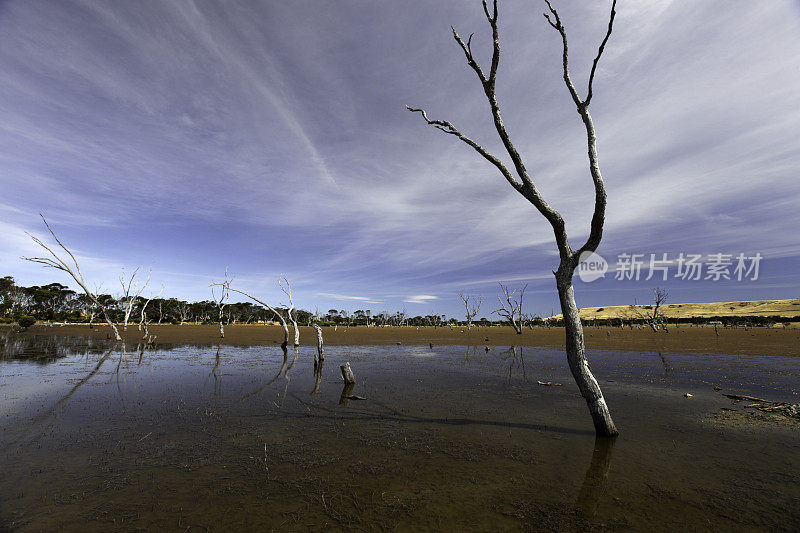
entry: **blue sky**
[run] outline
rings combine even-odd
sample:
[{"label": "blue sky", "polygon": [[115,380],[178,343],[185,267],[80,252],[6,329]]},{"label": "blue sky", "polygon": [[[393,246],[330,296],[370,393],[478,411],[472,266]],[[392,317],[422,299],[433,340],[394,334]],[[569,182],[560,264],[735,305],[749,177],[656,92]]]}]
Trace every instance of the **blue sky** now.
[{"label": "blue sky", "polygon": [[[460,314],[458,291],[484,295],[481,315],[490,316],[498,280],[528,287],[526,309],[546,315],[558,308],[551,271],[558,263],[548,223],[490,165],[458,140],[426,126],[403,106],[424,106],[432,118],[447,119],[498,155],[502,153],[481,88],[449,31],[452,23],[464,36],[474,31],[473,48],[485,65],[490,53],[489,32],[479,1],[105,2],[11,0],[0,4],[0,270],[25,285],[64,280],[63,275],[19,259],[39,253],[24,231],[42,235],[41,212],[78,255],[89,280],[114,294],[122,268],[153,267],[152,285],[166,284],[166,294],[192,300],[209,298],[208,284],[229,269],[238,287],[279,303],[276,279],[283,273],[291,280],[299,307],[407,311],[411,314]],[[762,254],[757,281],[679,280],[619,281],[612,274],[592,283],[575,282],[580,306],[624,304],[646,301],[649,286],[668,286],[673,302],[797,297],[800,266],[799,200],[800,136],[800,5],[794,1],[744,2],[620,0],[615,28],[597,72],[591,110],[597,131],[600,162],[610,198],[601,253],[614,267],[618,254]],[[496,87],[506,125],[543,195],[564,215],[573,244],[585,238],[593,204],[581,122],[560,77],[560,39],[543,18],[544,3],[509,0],[500,3],[501,60]],[[581,89],[606,26],[610,1],[556,2],[569,34],[572,76]]]}]

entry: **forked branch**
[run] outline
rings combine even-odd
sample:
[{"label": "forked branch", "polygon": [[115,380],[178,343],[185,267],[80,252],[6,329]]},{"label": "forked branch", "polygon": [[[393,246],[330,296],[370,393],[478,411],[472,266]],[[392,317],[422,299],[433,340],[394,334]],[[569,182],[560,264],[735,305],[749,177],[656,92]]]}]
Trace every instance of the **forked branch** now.
[{"label": "forked branch", "polygon": [[65,272],[71,276],[84,292],[89,299],[100,309],[107,323],[112,330],[117,341],[123,340],[122,339],[114,323],[111,321],[105,306],[101,304],[96,295],[88,289],[76,258],[72,253],[59,239],[49,225],[44,216],[40,212],[40,216],[49,232],[62,250],[70,257],[72,264],[63,259],[50,247],[33,235],[27,232],[26,233],[34,242],[43,248],[49,253],[51,257],[23,257],[22,259],[36,263]]}]

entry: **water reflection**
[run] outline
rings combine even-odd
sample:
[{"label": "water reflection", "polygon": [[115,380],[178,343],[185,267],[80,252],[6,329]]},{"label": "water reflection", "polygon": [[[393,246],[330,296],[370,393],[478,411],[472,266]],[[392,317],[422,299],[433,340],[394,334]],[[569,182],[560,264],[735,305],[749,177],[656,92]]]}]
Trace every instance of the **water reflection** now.
[{"label": "water reflection", "polygon": [[[288,348],[282,345],[283,357],[283,362],[277,373],[271,380],[252,392],[240,398],[239,402],[244,402],[260,394],[266,390],[280,378],[284,373],[284,371],[288,372],[287,366],[288,364]],[[295,349],[295,362],[297,358],[297,349]],[[294,360],[292,364],[294,366]]]},{"label": "water reflection", "polygon": [[[663,409],[664,386],[651,384],[653,375],[662,376],[662,363],[651,354],[592,354],[595,371],[616,382],[607,392],[626,428],[624,445],[595,437],[574,387],[537,387],[533,373],[565,381],[568,371],[558,349],[509,347],[483,354],[484,347],[436,346],[436,358],[411,357],[407,347],[330,347],[327,384],[323,384],[324,362],[312,366],[312,347],[279,354],[273,347],[183,346],[154,350],[142,346],[102,343],[98,358],[90,355],[96,346],[64,343],[66,357],[46,366],[5,360],[0,365],[0,443],[7,447],[0,459],[0,531],[7,516],[29,530],[51,531],[88,524],[86,530],[187,528],[187,524],[229,524],[236,530],[364,529],[411,530],[425,529],[516,530],[531,527],[543,530],[646,529],[653,523],[730,530],[793,529],[800,490],[791,474],[799,468],[796,437],[765,433],[757,439],[726,430],[725,438],[697,421],[705,408],[714,408],[712,394],[698,394],[691,403],[675,397],[678,409]],[[696,370],[694,384],[708,383],[708,372],[769,380],[795,386],[800,362],[767,358],[741,366],[740,358],[669,355],[674,383]],[[348,359],[358,372],[358,389],[333,381],[331,370]],[[13,431],[24,427],[35,436],[35,446],[9,446]],[[652,453],[662,442],[673,442],[675,453]],[[273,387],[279,402],[256,398]],[[228,401],[217,410],[223,380]],[[16,343],[16,353],[29,353],[36,340],[28,346]],[[729,502],[747,502],[733,513]],[[356,403],[354,394],[363,394],[369,400]],[[746,498],[753,493],[765,495],[761,501]],[[57,343],[49,343],[50,353],[58,353]]]},{"label": "water reflection", "polygon": [[589,467],[586,472],[575,506],[588,518],[592,518],[596,515],[599,502],[605,492],[611,467],[612,454],[614,445],[617,437],[610,438],[597,436],[594,443],[592,455]]},{"label": "water reflection", "polygon": [[[290,373],[297,361],[299,356],[299,349],[296,345],[294,348],[294,356],[291,362],[284,373],[285,384],[282,397],[280,397],[280,403],[278,403],[278,407],[280,407],[285,399],[289,386],[291,380]],[[284,354],[284,358],[288,357],[287,352],[287,348],[283,347]]]},{"label": "water reflection", "polygon": [[527,382],[527,376],[525,367],[525,363],[523,351],[523,347],[519,346],[510,346],[507,350],[500,355],[500,359],[508,362],[507,382],[511,382],[512,374],[515,369],[521,372],[523,380]]},{"label": "water reflection", "polygon": [[96,353],[97,349],[93,345],[92,338],[72,337],[62,337],[55,335],[33,335],[20,332],[12,327],[0,327],[0,360],[17,360],[34,362],[40,364],[48,364],[85,348]]},{"label": "water reflection", "polygon": [[214,363],[211,371],[204,382],[204,388],[209,379],[213,377],[214,381],[213,395],[215,399],[222,393],[222,376],[220,370],[220,366],[221,344],[219,344],[216,351]]},{"label": "water reflection", "polygon": [[339,405],[348,406],[350,398],[352,400],[352,394],[356,383],[345,383],[342,390],[339,401]]},{"label": "water reflection", "polygon": [[315,378],[314,387],[309,396],[315,396],[319,391],[322,379],[323,372],[325,360],[323,359],[315,359],[314,364],[314,376]]}]

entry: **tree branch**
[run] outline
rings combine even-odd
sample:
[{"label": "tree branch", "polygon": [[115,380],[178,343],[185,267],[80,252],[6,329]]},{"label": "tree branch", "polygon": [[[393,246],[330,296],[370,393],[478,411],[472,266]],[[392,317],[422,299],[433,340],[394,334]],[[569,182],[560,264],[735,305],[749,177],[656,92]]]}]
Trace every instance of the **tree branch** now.
[{"label": "tree branch", "polygon": [[597,65],[602,54],[605,46],[612,32],[614,19],[616,12],[615,13],[616,0],[613,0],[607,31],[607,32],[602,42],[599,47],[597,55],[594,59],[589,79],[587,95],[584,101],[585,105],[588,106],[592,97],[592,89],[593,81]]},{"label": "tree branch", "polygon": [[484,148],[462,133],[449,122],[441,120],[433,120],[429,119],[425,110],[406,106],[409,111],[420,113],[427,124],[431,125],[444,132],[455,136],[470,146],[495,166],[499,170],[514,189],[521,193],[523,190],[523,184],[517,181],[500,159],[490,153]]},{"label": "tree branch", "polygon": [[579,110],[584,106],[584,102],[580,98],[571,80],[568,64],[568,43],[565,28],[562,23],[557,11],[552,6],[548,0],[544,0],[554,18],[554,23],[546,13],[544,15],[550,25],[560,33],[562,40],[562,58],[563,78],[573,100]]}]

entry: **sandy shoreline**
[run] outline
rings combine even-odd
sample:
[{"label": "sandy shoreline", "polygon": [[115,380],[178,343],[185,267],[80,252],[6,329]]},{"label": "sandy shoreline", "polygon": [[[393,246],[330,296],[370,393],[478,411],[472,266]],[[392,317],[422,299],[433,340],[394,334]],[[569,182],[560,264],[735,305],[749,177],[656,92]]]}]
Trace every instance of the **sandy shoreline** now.
[{"label": "sandy shoreline", "polygon": [[[741,354],[800,357],[800,330],[776,328],[720,329],[718,337],[711,327],[671,328],[669,333],[654,332],[649,329],[625,329],[604,327],[598,328],[586,327],[585,334],[587,348],[676,353],[702,353]],[[564,331],[562,327],[525,329],[522,335],[517,335],[510,327],[475,327],[469,331],[465,328],[434,327],[359,327],[322,328],[326,345],[446,344],[451,345],[526,346],[545,346],[562,347],[564,343]],[[150,333],[157,336],[157,343],[170,344],[219,344],[240,346],[282,343],[283,331],[279,326],[249,325],[225,326],[225,339],[220,339],[218,326],[210,325],[150,325]],[[90,329],[85,325],[35,325],[25,335],[89,336],[103,340],[111,334],[109,328],[104,325]],[[301,327],[301,345],[316,345],[316,336],[312,328]],[[125,332],[119,330],[127,342],[141,342],[141,333],[134,324]]]}]

